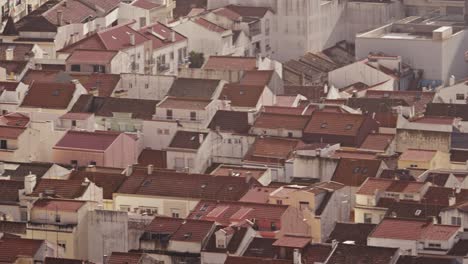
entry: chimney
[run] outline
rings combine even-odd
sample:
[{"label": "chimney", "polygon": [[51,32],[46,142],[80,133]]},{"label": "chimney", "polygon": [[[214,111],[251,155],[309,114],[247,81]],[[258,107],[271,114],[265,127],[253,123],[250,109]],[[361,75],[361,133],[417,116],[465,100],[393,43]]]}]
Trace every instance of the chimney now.
[{"label": "chimney", "polygon": [[58,26],[62,26],[63,24],[63,12],[62,10],[58,10],[57,13],[57,24]]},{"label": "chimney", "polygon": [[28,195],[32,193],[36,184],[36,175],[34,175],[30,173],[30,174],[26,176],[24,180],[25,194]]},{"label": "chimney", "polygon": [[175,42],[176,40],[176,34],[174,30],[172,30],[171,33],[171,42]]},{"label": "chimney", "polygon": [[203,142],[204,140],[204,136],[201,132],[199,135],[199,140],[200,146]]},{"label": "chimney", "polygon": [[449,79],[449,85],[451,86],[455,85],[455,82],[456,80],[454,75],[451,75]]},{"label": "chimney", "polygon": [[133,173],[133,167],[132,165],[128,165],[126,171],[125,170],[126,174],[127,177],[132,175]]},{"label": "chimney", "polygon": [[228,172],[229,172],[229,176],[233,176],[234,174],[233,169],[229,169]]},{"label": "chimney", "polygon": [[154,165],[150,164],[147,166],[147,174],[150,175],[152,174],[154,169]]},{"label": "chimney", "polygon": [[3,175],[5,172],[5,164],[2,162],[0,162],[0,175]]},{"label": "chimney", "polygon": [[456,203],[456,198],[453,194],[452,196],[449,196],[449,206],[454,206]]},{"label": "chimney", "polygon": [[302,264],[302,260],[301,251],[300,253],[299,249],[294,249],[293,256],[293,264]]},{"label": "chimney", "polygon": [[324,86],[324,94],[328,94],[328,86],[326,83]]},{"label": "chimney", "polygon": [[6,60],[10,61],[14,59],[14,48],[15,47],[12,46],[8,47],[5,51],[5,56]]},{"label": "chimney", "polygon": [[252,177],[252,172],[248,171],[247,171],[245,175],[245,179],[246,183],[249,183]]},{"label": "chimney", "polygon": [[96,166],[94,165],[88,165],[87,170],[87,171],[92,172],[96,172]]},{"label": "chimney", "polygon": [[135,46],[135,34],[131,33],[130,35],[129,33],[130,43],[131,46]]}]

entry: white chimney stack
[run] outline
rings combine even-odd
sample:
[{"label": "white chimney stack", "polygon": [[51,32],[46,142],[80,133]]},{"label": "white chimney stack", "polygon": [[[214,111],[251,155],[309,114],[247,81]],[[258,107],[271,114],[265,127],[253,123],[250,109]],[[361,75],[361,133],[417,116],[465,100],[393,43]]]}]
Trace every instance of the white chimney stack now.
[{"label": "white chimney stack", "polygon": [[302,264],[302,260],[300,259],[302,259],[301,252],[300,253],[299,249],[294,249],[293,258],[293,264]]},{"label": "white chimney stack", "polygon": [[0,162],[0,175],[3,175],[5,172],[5,164],[2,162]]},{"label": "white chimney stack", "polygon": [[154,169],[154,165],[151,164],[147,166],[147,174],[150,175],[152,174]]},{"label": "white chimney stack", "polygon": [[25,176],[24,184],[25,190],[25,194],[28,195],[32,193],[36,184],[36,175],[34,175],[30,173],[29,175]]},{"label": "white chimney stack", "polygon": [[202,144],[204,140],[204,136],[201,132],[199,135],[199,143]]},{"label": "white chimney stack", "polygon": [[449,206],[454,206],[456,203],[456,198],[453,194],[453,196],[450,196],[449,199]]},{"label": "white chimney stack", "polygon": [[57,13],[57,22],[56,22],[58,26],[62,26],[63,24],[63,12],[62,10],[58,10]]},{"label": "white chimney stack", "polygon": [[10,46],[12,47],[8,47],[5,51],[5,59],[9,61],[10,61],[14,59],[14,47]]},{"label": "white chimney stack", "polygon": [[175,42],[176,40],[176,34],[174,30],[172,30],[171,33],[171,42]]},{"label": "white chimney stack", "polygon": [[455,82],[456,80],[454,75],[451,75],[449,79],[449,85],[451,86],[455,85]]},{"label": "white chimney stack", "polygon": [[132,165],[128,165],[126,171],[126,176],[131,176],[133,173],[133,166]]},{"label": "white chimney stack", "polygon": [[136,41],[135,40],[135,34],[131,33],[132,34],[129,34],[130,41],[130,45],[133,46],[135,46]]}]

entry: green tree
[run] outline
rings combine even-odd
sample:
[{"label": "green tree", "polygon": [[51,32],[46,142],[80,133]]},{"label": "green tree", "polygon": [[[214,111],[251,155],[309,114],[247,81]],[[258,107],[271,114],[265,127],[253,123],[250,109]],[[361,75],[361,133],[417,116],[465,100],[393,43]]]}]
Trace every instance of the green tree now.
[{"label": "green tree", "polygon": [[192,51],[189,54],[189,67],[192,68],[201,68],[204,63],[204,55],[203,53],[199,53]]}]

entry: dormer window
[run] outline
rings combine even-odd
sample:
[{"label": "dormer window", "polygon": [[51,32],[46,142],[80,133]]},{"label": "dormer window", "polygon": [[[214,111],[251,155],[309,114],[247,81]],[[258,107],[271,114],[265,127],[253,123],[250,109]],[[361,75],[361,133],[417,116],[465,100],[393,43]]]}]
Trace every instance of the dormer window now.
[{"label": "dormer window", "polygon": [[353,128],[353,124],[347,124],[345,127],[346,130],[351,130]]},{"label": "dormer window", "polygon": [[323,128],[327,128],[328,126],[329,125],[325,122],[323,122],[320,127]]}]

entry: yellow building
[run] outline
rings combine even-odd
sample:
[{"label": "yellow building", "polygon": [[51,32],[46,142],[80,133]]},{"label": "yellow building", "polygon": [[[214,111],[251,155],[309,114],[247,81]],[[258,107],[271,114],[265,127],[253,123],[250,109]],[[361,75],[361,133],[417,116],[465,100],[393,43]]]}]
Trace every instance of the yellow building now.
[{"label": "yellow building", "polygon": [[450,169],[450,154],[448,153],[435,150],[408,149],[402,153],[398,160],[398,168],[401,169],[409,168],[416,169],[436,169],[443,168]]}]

